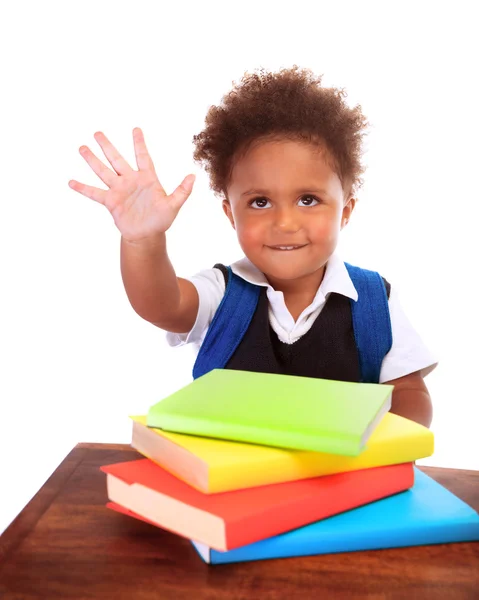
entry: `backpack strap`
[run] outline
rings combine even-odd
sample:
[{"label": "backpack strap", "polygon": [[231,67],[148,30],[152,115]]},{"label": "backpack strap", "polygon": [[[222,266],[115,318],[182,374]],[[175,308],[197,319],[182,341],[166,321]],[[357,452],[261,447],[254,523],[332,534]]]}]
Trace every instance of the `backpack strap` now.
[{"label": "backpack strap", "polygon": [[345,263],[347,270],[358,293],[358,301],[351,300],[353,327],[355,339],[359,357],[361,377],[361,381],[367,383],[379,383],[379,378],[382,361],[391,348],[392,344],[392,333],[387,294],[385,284],[379,273],[350,265]]},{"label": "backpack strap", "polygon": [[225,276],[226,287],[224,296],[216,312],[201,346],[193,368],[193,379],[197,378],[216,368],[224,368],[238,346],[247,330],[256,309],[260,294],[261,288],[246,281],[234,274],[230,267],[225,267],[219,264],[214,266],[220,269]]},{"label": "backpack strap", "polygon": [[[387,293],[384,281],[378,273],[344,263],[358,294],[358,301],[351,300],[353,328],[360,363],[361,382],[370,383],[378,383],[382,361],[392,346],[392,334]],[[216,368],[224,368],[238,346],[247,330],[257,306],[261,288],[246,281],[234,274],[231,268],[216,263],[215,268],[220,268],[225,278],[225,293],[200,348],[193,370],[193,379],[197,378]]]}]

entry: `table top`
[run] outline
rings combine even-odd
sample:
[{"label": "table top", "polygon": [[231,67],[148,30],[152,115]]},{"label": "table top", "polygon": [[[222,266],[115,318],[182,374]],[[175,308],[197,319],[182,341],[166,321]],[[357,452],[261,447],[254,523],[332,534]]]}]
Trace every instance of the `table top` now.
[{"label": "table top", "polygon": [[[60,599],[158,600],[191,598],[198,599],[231,599],[358,598],[455,598],[479,598],[479,543],[445,544],[218,565],[207,565],[201,560],[188,540],[141,521],[107,510],[106,477],[99,469],[101,465],[135,459],[142,457],[128,445],[98,444],[78,444],[0,538],[0,596],[3,600]],[[419,467],[474,508],[479,510],[479,472],[431,467]]]}]

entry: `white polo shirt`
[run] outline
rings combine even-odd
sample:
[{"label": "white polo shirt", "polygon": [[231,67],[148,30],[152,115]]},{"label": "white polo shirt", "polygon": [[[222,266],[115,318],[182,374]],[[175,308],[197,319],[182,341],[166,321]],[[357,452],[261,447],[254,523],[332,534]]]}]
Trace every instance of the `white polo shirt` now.
[{"label": "white polo shirt", "polygon": [[[267,288],[267,296],[269,303],[269,319],[271,326],[282,342],[292,344],[308,331],[323,308],[330,293],[335,292],[357,301],[358,295],[343,261],[337,253],[333,253],[328,262],[324,276],[313,301],[301,314],[295,323],[285,303],[283,292],[273,289],[262,272],[253,265],[246,257],[232,264],[231,268],[234,273],[248,282]],[[383,383],[420,370],[425,377],[437,366],[437,361],[422,340],[407,318],[400,305],[397,294],[391,284],[389,306],[393,340],[392,346],[382,363],[379,382]],[[181,334],[167,332],[166,339],[169,345],[174,347],[192,343],[197,353],[225,293],[224,276],[219,269],[213,268],[204,270],[187,279],[195,285],[199,296],[199,309],[195,324],[189,333]]]}]

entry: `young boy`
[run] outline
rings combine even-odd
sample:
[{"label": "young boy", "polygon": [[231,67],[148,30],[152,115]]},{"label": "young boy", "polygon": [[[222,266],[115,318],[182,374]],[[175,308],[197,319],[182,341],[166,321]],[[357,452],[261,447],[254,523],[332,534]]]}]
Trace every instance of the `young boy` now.
[{"label": "young boy", "polygon": [[71,181],[69,187],[108,207],[121,234],[121,267],[126,293],[137,314],[167,332],[167,340],[171,346],[193,343],[199,352],[193,373],[196,377],[216,367],[269,372],[352,381],[372,381],[394,385],[391,411],[430,427],[433,407],[423,379],[437,364],[400,308],[395,290],[380,274],[346,265],[335,252],[340,232],[348,222],[356,204],[357,189],[362,184],[361,145],[363,132],[367,124],[359,106],[351,109],[343,102],[344,91],[321,87],[321,77],[315,78],[309,70],[295,67],[277,72],[248,75],[222,100],[221,106],[210,106],[204,130],[193,138],[196,146],[194,159],[205,164],[213,192],[221,198],[224,211],[236,233],[245,257],[229,267],[219,264],[188,279],[177,277],[167,255],[165,234],[193,189],[194,176],[189,174],[169,197],[159,182],[140,129],[133,130],[138,171],[133,170],[101,132],[94,135],[115,171],[110,170],[83,145],[80,152],[109,189],[103,190]]}]

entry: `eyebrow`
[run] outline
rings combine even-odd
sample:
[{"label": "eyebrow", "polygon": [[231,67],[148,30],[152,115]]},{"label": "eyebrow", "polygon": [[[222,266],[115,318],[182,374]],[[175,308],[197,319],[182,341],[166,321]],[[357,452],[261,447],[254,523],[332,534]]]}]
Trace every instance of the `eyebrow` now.
[{"label": "eyebrow", "polygon": [[[314,189],[314,185],[310,188],[302,188],[295,190],[295,194],[314,193],[325,195],[329,195],[326,190],[320,189]],[[268,190],[262,189],[250,189],[250,190],[243,192],[240,197],[253,194],[269,194]]]}]

